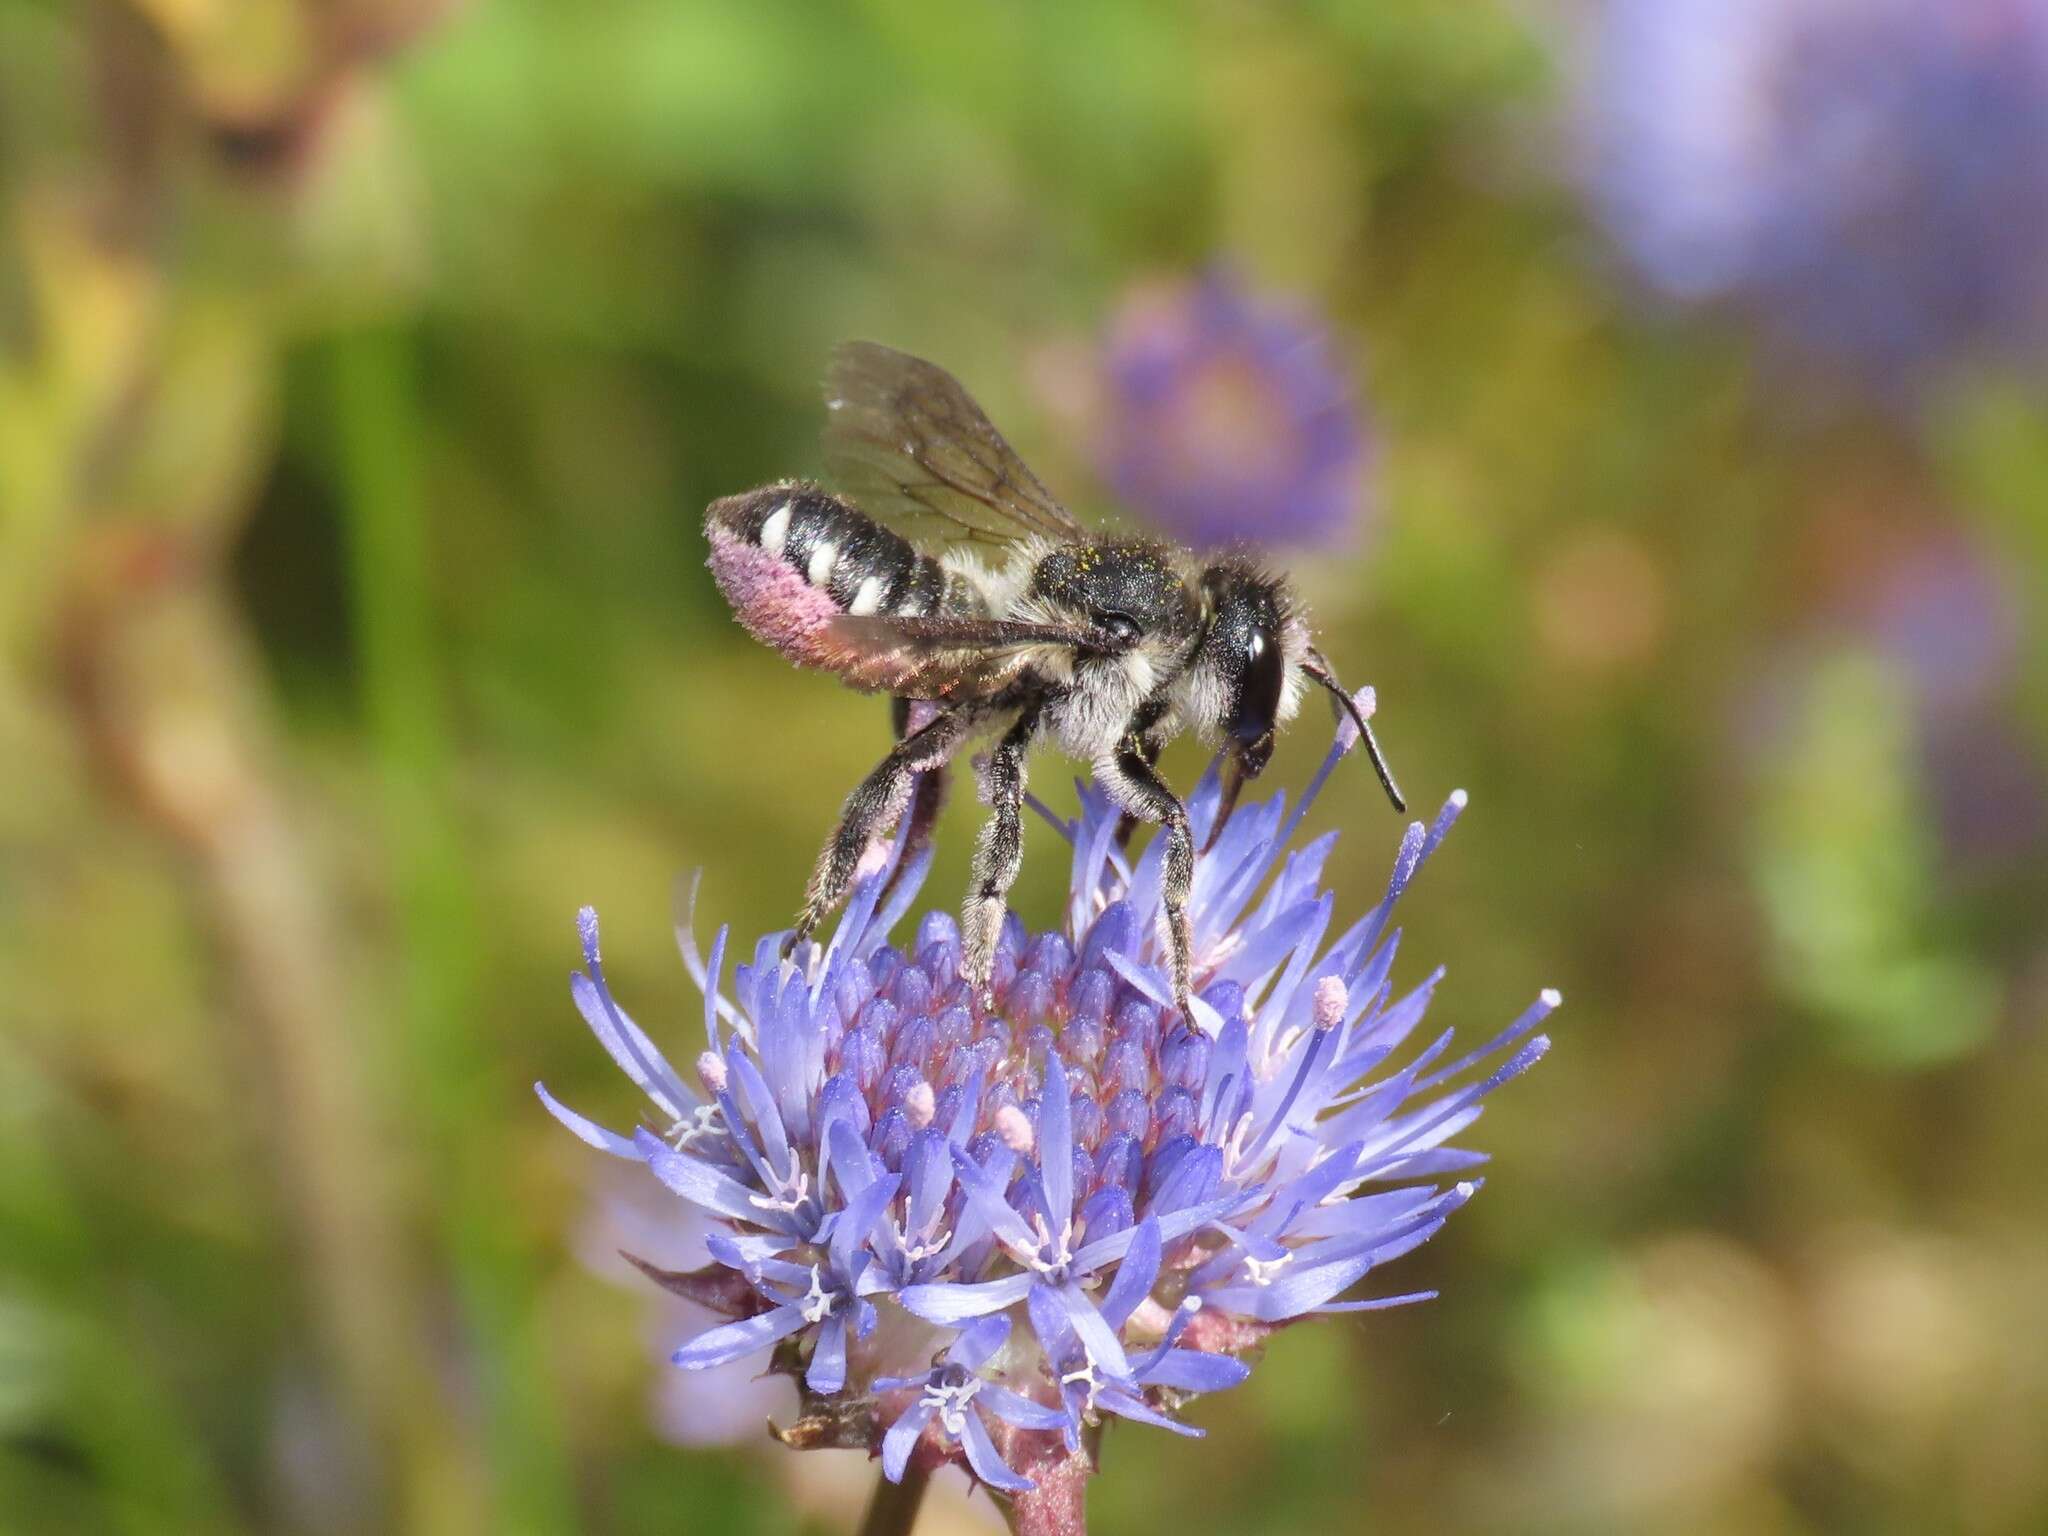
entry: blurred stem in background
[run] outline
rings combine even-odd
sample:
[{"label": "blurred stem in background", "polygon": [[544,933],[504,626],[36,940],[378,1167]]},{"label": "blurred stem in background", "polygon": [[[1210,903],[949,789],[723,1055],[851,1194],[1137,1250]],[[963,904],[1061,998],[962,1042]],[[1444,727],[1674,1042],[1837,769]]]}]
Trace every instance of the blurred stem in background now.
[{"label": "blurred stem in background", "polygon": [[495,1530],[537,1533],[572,1528],[569,1480],[532,1302],[533,1266],[518,1250],[504,1200],[502,1114],[477,1007],[477,919],[455,819],[451,764],[430,614],[428,529],[418,458],[421,429],[411,351],[397,331],[371,328],[335,342],[332,354],[332,391],[362,700],[381,785],[385,837],[392,864],[405,990],[398,1062],[414,1092],[404,1107],[446,1187],[435,1201],[460,1306],[462,1368],[475,1374],[496,1498]]},{"label": "blurred stem in background", "polygon": [[[107,1261],[120,1235],[95,1229],[89,1203],[73,1187],[75,1179],[40,1122],[47,1107],[32,1094],[10,1098],[0,1112],[0,1225],[10,1234],[8,1290],[0,1300],[0,1397],[11,1407],[35,1403],[39,1388],[52,1378],[64,1380],[74,1415],[65,1427],[102,1482],[98,1504],[123,1536],[201,1529],[230,1536],[242,1529],[227,1490],[154,1361],[99,1320],[122,1315],[121,1276]],[[70,1511],[83,1503],[60,1463],[11,1437],[0,1455],[0,1510]],[[0,1039],[0,1072],[17,1085],[36,1081],[9,1043]],[[68,1314],[30,1299],[38,1295],[68,1297],[76,1306]]]},{"label": "blurred stem in background", "polygon": [[389,1499],[400,1517],[430,1529],[457,1496],[445,1487],[450,1417],[419,1343],[426,1331],[409,1298],[386,1187],[387,1147],[350,1043],[331,918],[278,775],[268,700],[240,618],[223,595],[217,561],[186,542],[160,533],[118,533],[87,544],[83,578],[65,627],[68,682],[83,734],[130,804],[192,860],[234,997],[224,1025],[246,1033],[221,1039],[223,1070],[251,1100],[276,1153],[278,1205],[301,1253],[313,1325],[371,1465],[361,1468],[360,1513],[370,1521]]}]

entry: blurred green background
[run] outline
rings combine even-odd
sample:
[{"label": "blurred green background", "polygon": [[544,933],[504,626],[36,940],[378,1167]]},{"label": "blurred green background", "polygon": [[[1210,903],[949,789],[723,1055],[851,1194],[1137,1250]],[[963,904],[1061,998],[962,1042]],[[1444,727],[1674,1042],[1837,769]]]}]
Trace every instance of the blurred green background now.
[{"label": "blurred green background", "polygon": [[[2047,1527],[2048,846],[2040,836],[2048,695],[2048,414],[2022,384],[1980,377],[1902,411],[1806,388],[1733,315],[1660,313],[1623,276],[1573,189],[1561,105],[1571,49],[1520,5],[712,0],[79,0],[0,0],[0,1528],[30,1532],[848,1531],[869,1471],[841,1455],[663,1442],[653,1302],[578,1260],[597,1171],[532,1099],[534,1077],[615,1123],[633,1100],[567,1006],[577,905],[601,907],[613,984],[661,1038],[688,1050],[699,1010],[668,933],[673,878],[702,866],[706,912],[745,935],[784,924],[839,797],[886,744],[882,707],[790,670],[733,626],[701,564],[704,503],[767,478],[818,471],[816,380],[833,341],[869,335],[942,360],[1077,507],[1106,511],[1076,399],[1124,296],[1217,262],[1319,309],[1376,437],[1372,527],[1352,552],[1300,562],[1330,655],[1379,690],[1382,739],[1423,807],[1463,784],[1474,808],[1405,909],[1407,974],[1449,963],[1435,1018],[1487,1032],[1549,983],[1567,995],[1553,1057],[1496,1102],[1472,1140],[1498,1155],[1487,1192],[1399,1275],[1440,1302],[1285,1334],[1246,1388],[1198,1405],[1206,1443],[1120,1428],[1092,1500],[1101,1531],[2037,1532]],[[1963,708],[1929,706],[1883,607],[1938,557],[1968,559],[1998,596],[1912,611],[1997,651]],[[1324,798],[1341,901],[1356,910],[1383,880],[1400,828],[1361,774]],[[1065,872],[1038,828],[1016,905],[1049,922]],[[973,804],[950,810],[931,899],[961,889]],[[1283,744],[1268,782],[1298,785],[1322,750],[1319,716]]]}]

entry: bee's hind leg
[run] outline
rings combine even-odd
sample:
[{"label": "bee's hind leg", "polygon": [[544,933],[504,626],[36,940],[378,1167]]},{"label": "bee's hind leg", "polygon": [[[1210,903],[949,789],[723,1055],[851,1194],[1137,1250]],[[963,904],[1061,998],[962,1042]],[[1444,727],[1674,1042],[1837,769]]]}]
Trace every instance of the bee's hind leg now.
[{"label": "bee's hind leg", "polygon": [[838,826],[819,856],[796,927],[785,942],[784,955],[809,938],[826,915],[841,901],[870,842],[892,832],[913,800],[916,778],[942,768],[972,732],[973,711],[957,709],[943,712],[898,742],[846,799]]},{"label": "bee's hind leg", "polygon": [[986,1007],[993,1007],[991,984],[995,952],[1007,905],[1007,896],[1022,865],[1022,808],[1026,782],[1026,758],[1038,728],[1043,701],[1035,697],[1026,703],[990,754],[982,773],[983,794],[993,811],[978,837],[972,863],[970,888],[961,924],[961,974]]},{"label": "bee's hind leg", "polygon": [[[889,877],[882,899],[886,900],[889,893],[930,843],[949,788],[949,764],[943,761],[914,775],[902,855]],[[892,729],[899,743],[930,722],[941,706],[899,697],[891,700]]]}]

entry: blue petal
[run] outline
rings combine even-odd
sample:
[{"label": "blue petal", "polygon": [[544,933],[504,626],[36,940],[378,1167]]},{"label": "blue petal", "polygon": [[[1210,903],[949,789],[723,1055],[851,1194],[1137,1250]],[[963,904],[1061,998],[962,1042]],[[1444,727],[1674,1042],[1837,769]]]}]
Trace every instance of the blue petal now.
[{"label": "blue petal", "polygon": [[836,1394],[844,1387],[846,1372],[846,1328],[843,1314],[836,1312],[823,1319],[811,1362],[806,1371],[805,1382],[811,1391],[827,1395]]},{"label": "blue petal", "polygon": [[1055,1374],[1069,1369],[1082,1354],[1064,1306],[1053,1289],[1046,1286],[1034,1286],[1027,1296],[1027,1313],[1034,1332],[1048,1361],[1055,1369]]},{"label": "blue petal", "polygon": [[1127,1381],[1131,1375],[1130,1365],[1119,1340],[1077,1282],[1070,1281],[1057,1290],[1076,1334],[1080,1339],[1090,1359],[1110,1377]]},{"label": "blue petal", "polygon": [[1114,1388],[1110,1388],[1098,1394],[1096,1400],[1099,1407],[1123,1417],[1165,1429],[1189,1438],[1202,1438],[1206,1432],[1201,1428],[1178,1421],[1153,1409],[1140,1398]]},{"label": "blue petal", "polygon": [[924,1429],[936,1410],[928,1404],[920,1400],[899,1416],[884,1437],[882,1455],[884,1475],[891,1481],[901,1482],[909,1459]]},{"label": "blue petal", "polygon": [[941,1325],[952,1325],[1002,1310],[1022,1299],[1030,1289],[1035,1277],[1028,1273],[1020,1273],[991,1281],[972,1284],[946,1283],[916,1285],[905,1288],[897,1297],[900,1304],[917,1316]]},{"label": "blue petal", "polygon": [[836,1219],[830,1245],[834,1265],[842,1275],[849,1273],[855,1250],[864,1243],[883,1211],[894,1198],[900,1183],[900,1175],[888,1174],[869,1184],[852,1197]]},{"label": "blue petal", "polygon": [[690,1093],[648,1037],[615,1005],[604,987],[579,971],[570,976],[572,998],[584,1020],[615,1062],[669,1118],[680,1118],[700,1100]]},{"label": "blue petal", "polygon": [[942,1211],[953,1184],[953,1164],[948,1140],[932,1127],[919,1134],[905,1160],[908,1191],[905,1213],[906,1232],[925,1233]]},{"label": "blue petal", "polygon": [[980,1388],[974,1399],[975,1405],[1018,1427],[1036,1430],[1064,1429],[1069,1417],[1065,1410],[1052,1408],[988,1382]]},{"label": "blue petal", "polygon": [[747,1119],[758,1131],[767,1157],[776,1176],[786,1182],[794,1166],[794,1159],[777,1102],[758,1066],[736,1038],[728,1044],[724,1062],[738,1091],[735,1097],[739,1098],[748,1112]]},{"label": "blue petal", "polygon": [[757,1225],[773,1224],[765,1218],[774,1215],[753,1204],[749,1189],[708,1165],[670,1148],[642,1128],[635,1133],[634,1145],[656,1177],[670,1190],[686,1200],[706,1210]]},{"label": "blue petal", "polygon": [[944,1355],[946,1360],[972,1371],[977,1370],[1002,1347],[1009,1337],[1012,1325],[1008,1317],[997,1315],[981,1318],[961,1331]]},{"label": "blue petal", "polygon": [[767,1255],[752,1254],[744,1250],[732,1236],[714,1231],[706,1235],[705,1244],[710,1255],[720,1263],[739,1272],[755,1283],[768,1280],[795,1287],[799,1292],[808,1290],[811,1277],[810,1267]]},{"label": "blue petal", "polygon": [[1036,1252],[1039,1240],[1024,1220],[1008,1203],[1005,1189],[962,1148],[953,1148],[956,1175],[973,1209],[996,1236],[1014,1248],[1024,1252]]},{"label": "blue petal", "polygon": [[978,1477],[990,1486],[1010,1492],[1022,1492],[1036,1487],[1032,1481],[1015,1473],[1002,1461],[978,1416],[971,1411],[965,1414],[961,1439],[970,1465]]},{"label": "blue petal", "polygon": [[[1234,1191],[1208,1201],[1156,1218],[1161,1242],[1172,1242],[1229,1213],[1259,1193],[1255,1190]],[[1141,1228],[1132,1227],[1098,1241],[1087,1244],[1074,1255],[1071,1267],[1076,1274],[1090,1274],[1110,1262],[1120,1259],[1128,1252]]]},{"label": "blue petal", "polygon": [[1037,1127],[1037,1148],[1049,1224],[1055,1233],[1071,1220],[1073,1208],[1073,1169],[1069,1090],[1064,1066],[1056,1050],[1046,1052],[1046,1066]]},{"label": "blue petal", "polygon": [[1221,1179],[1223,1160],[1221,1147],[1197,1146],[1188,1152],[1167,1176],[1147,1206],[1147,1211],[1164,1217],[1184,1208],[1198,1205],[1211,1197]]},{"label": "blue petal", "polygon": [[1120,1332],[1131,1314],[1148,1296],[1156,1278],[1161,1257],[1161,1243],[1158,1218],[1149,1216],[1138,1228],[1112,1283],[1101,1302],[1101,1313],[1111,1330]]},{"label": "blue petal", "polygon": [[1250,1367],[1232,1357],[1185,1349],[1170,1349],[1140,1373],[1140,1381],[1147,1386],[1159,1386],[1197,1393],[1224,1390],[1239,1384],[1250,1376]]},{"label": "blue petal", "polygon": [[535,1082],[535,1091],[553,1117],[586,1144],[612,1155],[637,1162],[641,1160],[641,1155],[634,1142],[608,1130],[567,1107],[554,1098],[541,1082]]},{"label": "blue petal", "polygon": [[1318,1313],[1337,1314],[1385,1310],[1424,1302],[1435,1299],[1439,1293],[1433,1289],[1381,1298],[1371,1298],[1347,1302],[1333,1302],[1316,1309]]},{"label": "blue petal", "polygon": [[842,1115],[834,1118],[826,1129],[825,1146],[828,1164],[849,1202],[881,1177],[885,1166],[872,1156],[850,1119]]},{"label": "blue petal", "polygon": [[687,1369],[703,1369],[727,1364],[759,1350],[800,1330],[804,1325],[804,1319],[798,1307],[779,1307],[751,1318],[725,1324],[700,1335],[674,1352],[672,1362]]}]

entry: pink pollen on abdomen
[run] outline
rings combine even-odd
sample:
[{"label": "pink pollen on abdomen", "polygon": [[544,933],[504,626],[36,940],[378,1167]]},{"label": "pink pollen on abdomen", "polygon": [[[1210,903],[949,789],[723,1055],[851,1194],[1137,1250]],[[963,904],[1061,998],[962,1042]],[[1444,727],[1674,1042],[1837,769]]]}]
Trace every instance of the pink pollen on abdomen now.
[{"label": "pink pollen on abdomen", "polygon": [[709,534],[711,550],[708,566],[739,621],[752,635],[798,664],[830,669],[844,657],[829,641],[826,627],[843,612],[827,593],[811,584],[780,557],[715,527]]}]

